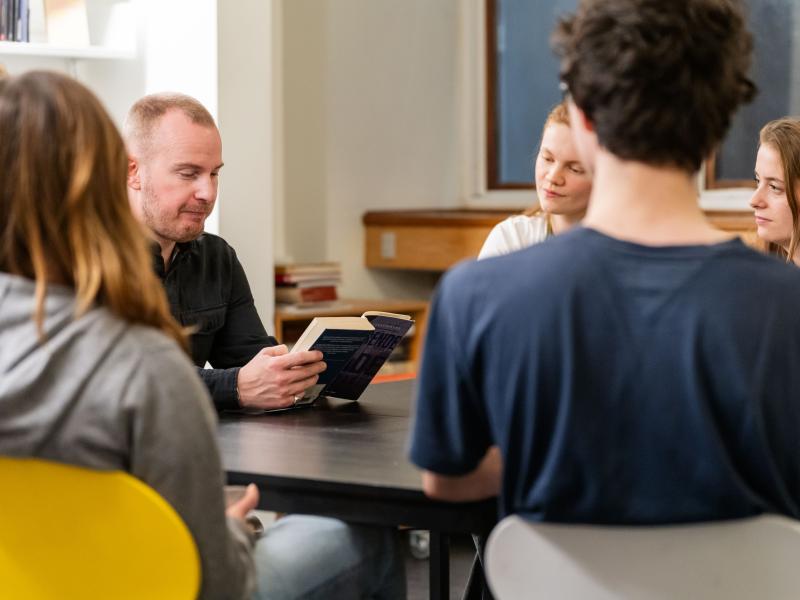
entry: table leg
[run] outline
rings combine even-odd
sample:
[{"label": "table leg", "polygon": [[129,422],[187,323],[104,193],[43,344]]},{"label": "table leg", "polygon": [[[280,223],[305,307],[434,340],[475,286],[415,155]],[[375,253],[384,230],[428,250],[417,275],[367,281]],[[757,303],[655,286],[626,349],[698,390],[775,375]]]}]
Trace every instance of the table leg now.
[{"label": "table leg", "polygon": [[446,533],[430,530],[430,537],[429,580],[429,596],[430,600],[449,600],[449,548],[450,542],[449,537]]},{"label": "table leg", "polygon": [[464,592],[462,596],[462,600],[492,600],[492,596],[487,583],[483,566],[483,559],[485,543],[485,536],[473,535],[472,537],[475,547],[475,552],[468,579]]}]

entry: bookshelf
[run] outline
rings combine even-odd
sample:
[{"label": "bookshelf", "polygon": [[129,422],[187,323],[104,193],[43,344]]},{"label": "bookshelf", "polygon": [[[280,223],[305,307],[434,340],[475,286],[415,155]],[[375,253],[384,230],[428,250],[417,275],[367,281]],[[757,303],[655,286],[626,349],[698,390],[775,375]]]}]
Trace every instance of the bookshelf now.
[{"label": "bookshelf", "polygon": [[396,364],[389,362],[381,369],[381,374],[401,374],[417,372],[423,342],[428,310],[428,302],[420,300],[376,299],[341,299],[334,302],[311,306],[277,305],[274,314],[275,336],[279,342],[290,345],[296,341],[314,317],[337,316],[358,316],[367,311],[384,311],[410,315],[415,322],[414,328],[409,334],[409,360]]},{"label": "bookshelf", "polygon": [[98,59],[123,60],[133,60],[135,56],[135,50],[100,46],[71,47],[39,43],[13,42],[1,41],[0,46],[0,57],[10,57],[59,58],[71,60]]},{"label": "bookshelf", "polygon": [[71,20],[67,22],[62,20],[58,23],[59,29],[47,29],[57,25],[47,22],[45,6],[45,0],[30,0],[29,41],[0,41],[0,59],[28,58],[37,59],[62,59],[72,62],[82,60],[134,60],[136,56],[136,34],[137,20],[131,0],[75,0]]}]

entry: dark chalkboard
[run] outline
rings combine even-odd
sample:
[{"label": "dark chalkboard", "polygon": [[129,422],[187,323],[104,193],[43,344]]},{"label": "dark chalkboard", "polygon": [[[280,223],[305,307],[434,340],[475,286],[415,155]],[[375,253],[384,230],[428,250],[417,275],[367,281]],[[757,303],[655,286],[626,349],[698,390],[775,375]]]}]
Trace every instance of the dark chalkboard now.
[{"label": "dark chalkboard", "polygon": [[798,37],[793,33],[800,24],[800,2],[796,0],[748,0],[746,4],[749,13],[748,17],[754,36],[754,56],[751,76],[760,90],[754,102],[740,109],[716,158],[711,184],[716,187],[726,186],[726,181],[752,181],[760,128],[768,121],[798,112],[797,93],[793,96],[792,87],[798,88],[798,81],[795,75]]},{"label": "dark chalkboard", "polygon": [[[558,85],[558,65],[549,45],[549,37],[559,15],[571,12],[577,7],[577,0],[487,0],[487,23],[489,78],[488,92],[489,118],[489,188],[533,187],[533,164],[544,120],[550,108],[560,100]],[[759,131],[766,121],[790,114],[800,114],[800,0],[747,0],[748,18],[755,40],[752,76],[760,91],[755,101],[739,111],[709,173],[709,184],[716,187],[751,181]]]}]

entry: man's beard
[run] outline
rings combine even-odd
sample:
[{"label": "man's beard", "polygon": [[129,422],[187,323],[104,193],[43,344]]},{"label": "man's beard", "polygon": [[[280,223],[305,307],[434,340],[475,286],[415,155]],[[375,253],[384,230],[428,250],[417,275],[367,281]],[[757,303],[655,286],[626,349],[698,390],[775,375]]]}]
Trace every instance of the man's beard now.
[{"label": "man's beard", "polygon": [[183,243],[191,241],[200,236],[204,231],[204,221],[198,226],[190,225],[181,227],[177,218],[175,221],[175,226],[170,226],[161,222],[156,211],[151,208],[159,206],[159,200],[157,195],[148,187],[144,187],[143,190],[142,214],[146,225],[155,235],[162,239],[177,243]]}]

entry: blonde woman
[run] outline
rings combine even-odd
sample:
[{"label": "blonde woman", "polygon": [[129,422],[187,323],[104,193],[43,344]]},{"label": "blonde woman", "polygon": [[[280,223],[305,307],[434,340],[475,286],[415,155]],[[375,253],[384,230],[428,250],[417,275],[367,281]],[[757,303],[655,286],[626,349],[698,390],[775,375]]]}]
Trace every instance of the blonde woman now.
[{"label": "blonde woman", "polygon": [[495,226],[487,238],[479,254],[478,259],[510,253],[540,242],[549,236],[562,233],[581,221],[586,212],[592,185],[591,178],[579,159],[572,137],[567,109],[565,103],[559,103],[548,115],[543,130],[541,143],[535,164],[535,180],[539,204],[520,215],[514,215]]},{"label": "blonde woman", "polygon": [[758,235],[766,244],[769,253],[800,266],[800,219],[798,199],[800,195],[800,120],[796,118],[783,118],[767,123],[760,132],[760,143],[755,168],[755,179],[758,187],[753,194],[750,204],[753,209]]},{"label": "blonde woman", "polygon": [[93,468],[127,471],[152,487],[176,509],[193,535],[200,554],[202,573],[201,598],[248,598],[254,586],[253,541],[243,517],[257,503],[258,493],[254,487],[225,514],[221,462],[215,439],[215,420],[208,394],[186,355],[187,339],[170,315],[164,292],[152,271],[152,260],[143,235],[129,208],[126,186],[127,155],[121,137],[97,99],[82,84],[56,73],[35,72],[0,79],[0,262],[0,455],[35,457]]}]

